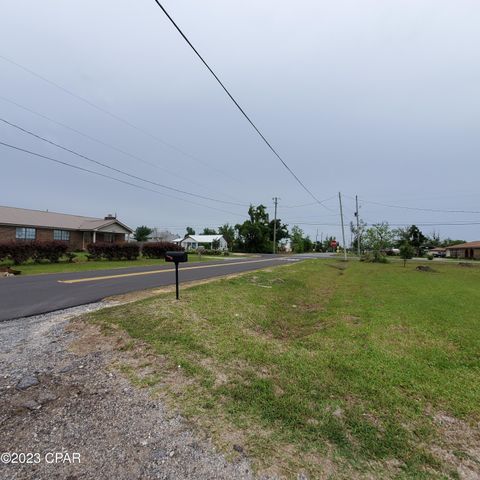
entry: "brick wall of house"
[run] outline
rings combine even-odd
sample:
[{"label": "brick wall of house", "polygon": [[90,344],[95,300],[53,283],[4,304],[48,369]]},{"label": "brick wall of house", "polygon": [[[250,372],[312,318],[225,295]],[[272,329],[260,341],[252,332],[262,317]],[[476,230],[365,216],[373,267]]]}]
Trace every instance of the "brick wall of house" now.
[{"label": "brick wall of house", "polygon": [[119,243],[125,241],[125,235],[123,234],[118,233],[110,234],[101,232],[97,232],[96,237],[96,241],[99,242],[103,242],[110,241],[111,237],[112,234],[113,236],[113,243]]},{"label": "brick wall of house", "polygon": [[[83,242],[84,232],[78,231],[70,231],[70,240],[68,241],[69,249],[73,251],[84,249],[84,240]],[[16,227],[12,226],[0,226],[0,242],[16,241]],[[41,228],[36,228],[36,241],[53,241],[54,238],[53,229]],[[115,233],[113,236],[113,241],[117,243],[125,241],[125,234]],[[101,242],[106,241],[105,235],[101,232],[97,232],[96,239],[97,242]],[[85,246],[92,241],[92,236],[90,232],[85,232]]]},{"label": "brick wall of house", "polygon": [[15,239],[15,234],[16,230],[15,227],[5,226],[0,226],[0,242],[5,242],[14,241]]},{"label": "brick wall of house", "polygon": [[[74,231],[70,231],[70,240],[67,242],[69,246],[69,250],[82,250],[83,246],[83,232]],[[16,241],[16,226],[0,226],[0,242]],[[35,240],[40,241],[53,241],[54,239],[53,229],[41,228],[36,228],[36,236]]]},{"label": "brick wall of house", "polygon": [[37,228],[36,231],[36,238],[34,238],[38,241],[53,241],[53,230],[49,229],[43,229]]},{"label": "brick wall of house", "polygon": [[70,235],[69,248],[70,250],[75,251],[83,250],[83,232],[75,231],[70,231]]},{"label": "brick wall of house", "polygon": [[467,258],[472,258],[470,255],[470,250],[473,250],[473,258],[475,259],[480,260],[480,248],[475,248],[473,249],[453,249],[450,252],[450,258],[457,258],[462,259],[466,258],[466,251],[468,250],[469,252],[468,253],[469,257]]}]

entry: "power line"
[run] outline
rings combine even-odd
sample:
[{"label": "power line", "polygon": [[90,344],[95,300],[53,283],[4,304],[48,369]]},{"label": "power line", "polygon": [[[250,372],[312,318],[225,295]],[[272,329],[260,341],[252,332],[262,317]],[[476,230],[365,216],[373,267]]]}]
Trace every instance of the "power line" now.
[{"label": "power line", "polygon": [[[450,223],[415,223],[416,226],[463,226],[480,225],[480,222],[454,222]],[[286,220],[289,224],[293,224],[315,226],[334,226],[341,227],[341,224],[317,223],[295,222],[290,221]],[[399,227],[412,225],[409,222],[405,223],[388,223],[389,226],[397,226]],[[368,222],[367,225],[373,225],[382,222]]]},{"label": "power line", "polygon": [[[315,205],[319,202],[312,202],[310,203],[296,205],[284,206],[282,204],[282,208],[298,208],[310,206]],[[322,204],[337,197],[337,195],[334,195],[320,201]],[[326,207],[325,205],[322,206]]]},{"label": "power line", "polygon": [[247,216],[206,205],[195,202],[171,195],[140,185],[92,170],[72,164],[44,155],[16,146],[0,141],[0,145],[26,153],[30,155],[45,159],[74,169],[92,174],[140,189],[158,194],[198,206],[215,210],[232,215],[244,218]]},{"label": "power line", "polygon": [[9,63],[37,78],[62,91],[68,95],[111,117],[150,138],[186,157],[193,159],[231,179],[236,181],[238,180],[232,177],[221,170],[207,163],[193,155],[186,152],[180,148],[163,140],[150,132],[134,124],[128,120],[98,105],[84,97],[75,93],[59,84],[7,57],[0,55],[0,58]]},{"label": "power line", "polygon": [[325,207],[321,202],[305,185],[282,158],[276,150],[266,138],[260,130],[247,114],[223,83],[217,75],[187,37],[180,28],[163,6],[159,0],[154,0],[155,2],[182,37],[208,70],[217,82],[222,88],[234,104],[254,129],[263,141],[289,172],[301,186],[317,203]]},{"label": "power line", "polygon": [[247,206],[249,205],[217,199],[193,193],[169,186],[134,175],[117,168],[84,155],[50,140],[5,119],[0,117],[0,121],[29,135],[79,157],[108,169],[127,176],[131,178],[173,191],[205,200],[207,200],[225,204],[240,206]]},{"label": "power line", "polygon": [[[480,225],[480,222],[452,222],[450,223],[415,223],[416,226],[465,226],[476,225]],[[388,225],[395,226],[408,226],[412,224],[411,222],[406,222],[408,223],[394,223]]]},{"label": "power line", "polygon": [[[85,133],[62,122],[60,122],[50,117],[18,103],[10,99],[8,99],[0,95],[0,99],[30,113],[46,120],[56,125],[60,126],[94,142],[111,149],[116,152],[146,164],[155,168],[161,169],[164,172],[193,184],[202,188],[209,188],[190,179],[169,170],[155,163],[148,161],[141,157],[102,140]],[[232,198],[230,195],[224,195]]]},{"label": "power line", "polygon": [[386,204],[378,202],[370,201],[363,199],[360,200],[365,203],[377,205],[389,208],[403,209],[407,210],[420,211],[432,212],[443,213],[457,213],[480,214],[480,211],[458,210],[454,210],[434,209],[428,208],[412,207],[396,205]]},{"label": "power line", "polygon": [[283,206],[282,204],[282,208],[298,208],[310,206],[315,205],[317,205],[317,202],[310,202],[310,203],[295,205],[287,206]]}]

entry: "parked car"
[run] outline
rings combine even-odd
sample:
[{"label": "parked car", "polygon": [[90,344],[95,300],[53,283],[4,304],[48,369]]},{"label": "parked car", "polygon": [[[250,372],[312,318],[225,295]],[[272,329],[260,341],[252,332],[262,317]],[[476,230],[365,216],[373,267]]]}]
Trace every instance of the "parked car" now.
[{"label": "parked car", "polygon": [[446,257],[446,249],[437,247],[437,248],[430,249],[428,252],[428,254],[432,255],[434,257],[438,258],[438,257],[442,258]]}]

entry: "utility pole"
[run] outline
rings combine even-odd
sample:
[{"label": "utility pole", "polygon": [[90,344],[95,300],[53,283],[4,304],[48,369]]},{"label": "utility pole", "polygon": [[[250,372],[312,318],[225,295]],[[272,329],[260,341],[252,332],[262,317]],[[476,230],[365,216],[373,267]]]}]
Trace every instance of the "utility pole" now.
[{"label": "utility pole", "polygon": [[273,240],[273,254],[277,253],[276,252],[276,231],[277,223],[276,225],[277,217],[277,210],[278,198],[276,197],[273,198],[274,202],[274,221]]},{"label": "utility pole", "polygon": [[358,195],[355,196],[356,205],[356,209],[355,213],[357,229],[357,252],[360,259],[361,253],[361,237],[359,225],[359,212],[358,199]]},{"label": "utility pole", "polygon": [[345,240],[344,220],[343,215],[343,210],[342,203],[341,194],[339,191],[339,201],[340,211],[342,230],[342,235],[344,254],[344,260],[347,261],[347,254]]}]

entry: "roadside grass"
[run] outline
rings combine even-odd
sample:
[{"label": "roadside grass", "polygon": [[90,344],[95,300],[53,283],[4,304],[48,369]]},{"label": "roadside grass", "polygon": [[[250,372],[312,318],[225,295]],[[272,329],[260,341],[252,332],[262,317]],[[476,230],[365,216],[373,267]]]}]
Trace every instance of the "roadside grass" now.
[{"label": "roadside grass", "polygon": [[[140,258],[136,260],[107,261],[109,260],[91,261],[87,261],[87,254],[83,252],[76,252],[76,262],[70,264],[66,259],[62,259],[59,263],[50,263],[46,262],[38,263],[28,262],[21,265],[15,266],[10,262],[6,262],[0,263],[0,267],[9,266],[16,270],[20,270],[22,275],[32,275],[52,273],[80,272],[94,270],[111,269],[160,265],[166,264],[164,259],[154,259]],[[189,262],[220,260],[231,257],[212,256],[189,254],[188,259]]]},{"label": "roadside grass", "polygon": [[415,271],[416,262],[402,265],[311,260],[286,267],[265,270],[184,290],[178,303],[168,294],[92,313],[89,319],[102,325],[107,332],[120,328],[157,355],[158,362],[149,363],[148,375],[142,376],[141,369],[126,365],[121,368],[140,386],[152,387],[191,420],[206,430],[224,450],[234,454],[233,445],[239,445],[254,460],[258,471],[278,473],[292,479],[302,470],[317,478],[460,478],[458,471],[480,473],[480,268],[466,268],[456,265],[435,263],[433,273]]}]

